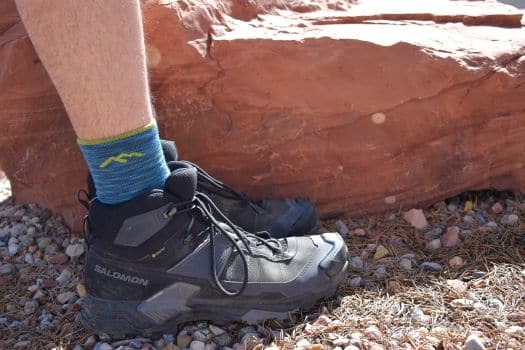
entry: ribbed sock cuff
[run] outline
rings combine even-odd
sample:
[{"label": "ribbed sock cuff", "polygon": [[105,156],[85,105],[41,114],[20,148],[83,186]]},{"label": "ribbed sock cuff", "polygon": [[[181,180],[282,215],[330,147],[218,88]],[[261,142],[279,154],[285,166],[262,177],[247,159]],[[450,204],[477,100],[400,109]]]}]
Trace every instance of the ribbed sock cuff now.
[{"label": "ribbed sock cuff", "polygon": [[109,204],[117,204],[134,198],[156,188],[163,188],[165,181],[170,174],[163,155],[157,127],[155,123],[150,123],[144,127],[112,137],[96,140],[78,140],[78,143],[90,170],[94,180],[98,198],[101,202]]}]

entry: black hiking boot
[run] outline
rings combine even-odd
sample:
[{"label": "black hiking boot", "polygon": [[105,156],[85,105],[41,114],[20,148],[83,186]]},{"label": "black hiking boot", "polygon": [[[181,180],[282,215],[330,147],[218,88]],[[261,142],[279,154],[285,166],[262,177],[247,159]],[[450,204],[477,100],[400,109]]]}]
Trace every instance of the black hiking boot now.
[{"label": "black hiking boot", "polygon": [[156,190],[120,205],[106,205],[95,199],[91,201],[85,227],[89,244],[85,272],[85,280],[87,291],[81,316],[82,323],[92,331],[120,338],[129,335],[149,336],[157,332],[173,332],[179,323],[198,320],[259,322],[269,318],[286,319],[289,311],[311,308],[318,299],[331,296],[345,276],[348,264],[346,245],[337,233],[279,239],[273,239],[245,232],[231,223],[205,194],[197,192],[197,169],[179,162],[167,180],[164,190]]},{"label": "black hiking boot", "polygon": [[[266,231],[274,238],[281,238],[289,236],[306,235],[317,233],[320,227],[319,217],[314,204],[308,199],[267,199],[257,202],[253,201],[244,194],[236,191],[213,177],[197,165],[187,161],[179,161],[194,166],[198,172],[198,181],[197,190],[208,195],[220,210],[236,225],[250,232]],[[161,140],[165,158],[167,162],[177,161],[178,155],[174,141]],[[88,177],[89,199],[96,197],[95,186],[90,174]]]}]

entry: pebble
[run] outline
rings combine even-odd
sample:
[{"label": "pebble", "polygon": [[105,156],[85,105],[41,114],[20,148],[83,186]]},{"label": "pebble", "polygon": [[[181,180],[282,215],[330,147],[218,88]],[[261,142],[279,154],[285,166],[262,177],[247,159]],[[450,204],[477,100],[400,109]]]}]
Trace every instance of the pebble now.
[{"label": "pebble", "polygon": [[24,306],[24,313],[25,315],[29,315],[34,314],[38,307],[38,302],[34,300],[27,300]]},{"label": "pebble", "polygon": [[52,237],[43,237],[37,241],[37,245],[40,250],[45,249],[52,241]]},{"label": "pebble", "polygon": [[442,271],[443,267],[439,263],[433,262],[425,262],[421,264],[421,270],[427,272],[438,272]]},{"label": "pebble", "polygon": [[467,338],[464,345],[465,345],[465,350],[485,350],[485,347],[482,341],[477,335],[473,334],[472,334],[467,337]]},{"label": "pebble", "polygon": [[457,205],[455,204],[448,204],[447,207],[448,210],[454,212],[457,210]]},{"label": "pebble", "polygon": [[453,247],[459,245],[461,242],[459,238],[459,229],[456,225],[452,227],[448,228],[446,233],[441,237],[441,243],[443,247]]},{"label": "pebble", "polygon": [[311,345],[309,341],[303,338],[296,342],[296,347],[302,349],[308,349],[310,346]]},{"label": "pebble", "polygon": [[357,346],[353,345],[349,345],[345,347],[344,350],[359,350],[359,348]]},{"label": "pebble", "polygon": [[81,282],[76,285],[76,291],[80,298],[81,298],[85,297],[86,293],[86,289],[85,285]]},{"label": "pebble", "polygon": [[59,294],[57,297],[57,301],[61,304],[65,304],[75,296],[76,294],[75,292],[67,291],[69,292],[64,292]]},{"label": "pebble", "polygon": [[72,275],[71,271],[67,268],[65,268],[56,279],[57,282],[62,285],[65,284],[71,279]]},{"label": "pebble", "polygon": [[513,225],[517,223],[519,219],[517,215],[513,214],[509,214],[511,215],[504,215],[501,220],[501,223],[505,225]]},{"label": "pebble", "polygon": [[436,250],[441,248],[441,239],[439,238],[435,239],[434,239],[426,244],[426,248],[429,250]]},{"label": "pebble", "polygon": [[449,267],[455,269],[453,268],[458,268],[464,265],[464,262],[462,258],[458,256],[451,258],[448,262]]},{"label": "pebble", "polygon": [[113,349],[110,344],[109,344],[105,342],[97,342],[93,348],[93,350],[111,350]]},{"label": "pebble", "polygon": [[350,231],[348,227],[343,221],[339,220],[338,220],[335,225],[336,227],[336,231],[343,236],[347,235],[351,232]]},{"label": "pebble", "polygon": [[402,260],[401,258],[400,264],[401,268],[406,271],[410,271],[412,268],[412,263],[411,259],[403,258]]},{"label": "pebble", "polygon": [[189,346],[192,340],[191,336],[187,335],[178,335],[177,338],[177,346],[182,347],[180,348],[185,348]]},{"label": "pebble", "polygon": [[404,219],[413,227],[417,229],[423,229],[427,227],[428,223],[424,214],[422,210],[420,209],[411,209],[403,214]]},{"label": "pebble", "polygon": [[198,341],[205,343],[207,342],[207,338],[206,334],[205,334],[201,331],[197,331],[192,334],[192,339]]},{"label": "pebble", "polygon": [[450,303],[453,307],[460,308],[471,308],[473,307],[475,303],[473,300],[465,298],[460,298],[456,299],[453,299]]},{"label": "pebble", "polygon": [[26,253],[24,256],[24,260],[27,264],[32,265],[36,262],[35,261],[33,254],[30,253]]},{"label": "pebble", "polygon": [[380,245],[377,246],[375,253],[373,257],[374,260],[378,260],[389,255],[390,253],[387,248],[380,244]]},{"label": "pebble", "polygon": [[460,294],[466,291],[468,287],[467,288],[467,284],[460,280],[454,279],[450,280],[447,280],[446,282],[447,284],[455,293]]},{"label": "pebble", "polygon": [[367,349],[370,350],[384,350],[384,347],[381,345],[377,343],[371,342],[370,342]]},{"label": "pebble", "polygon": [[507,328],[506,328],[504,332],[507,334],[515,334],[519,333],[523,334],[524,328],[520,326],[514,325]]},{"label": "pebble", "polygon": [[361,228],[358,228],[353,231],[353,234],[357,236],[361,236],[361,237],[366,235],[366,231],[365,230]]},{"label": "pebble", "polygon": [[30,342],[29,340],[25,340],[23,341],[19,341],[13,345],[13,349],[17,349],[22,348],[27,349],[30,344]]},{"label": "pebble", "polygon": [[13,244],[9,244],[8,249],[9,255],[13,256],[17,253],[19,249],[19,245],[16,243],[11,243]]},{"label": "pebble", "polygon": [[10,263],[6,264],[1,264],[0,267],[0,275],[4,275],[9,274],[15,271],[15,268],[13,264],[9,264]]},{"label": "pebble", "polygon": [[503,209],[502,205],[498,202],[497,202],[491,207],[491,211],[495,214],[500,214],[503,210]]},{"label": "pebble", "polygon": [[468,223],[466,224],[470,224],[474,222],[474,218],[473,217],[469,215],[465,215],[463,218],[463,222]]},{"label": "pebble", "polygon": [[491,308],[503,309],[504,308],[504,304],[503,303],[500,299],[496,298],[492,298],[494,299],[490,299],[487,303],[487,305]]},{"label": "pebble", "polygon": [[362,280],[362,278],[358,276],[356,277],[354,277],[349,280],[349,286],[353,288],[357,288],[360,287]]},{"label": "pebble", "polygon": [[66,249],[66,253],[69,257],[74,258],[80,257],[85,251],[83,244],[79,243],[75,244],[73,244],[69,245]]},{"label": "pebble", "polygon": [[251,333],[255,333],[257,332],[255,327],[251,326],[247,326],[242,328],[241,328],[239,332],[239,338],[242,339],[246,334]]},{"label": "pebble", "polygon": [[212,343],[208,343],[207,345],[206,343],[204,350],[214,350],[218,347],[216,345]]},{"label": "pebble", "polygon": [[258,333],[246,333],[241,339],[241,343],[244,347],[244,349],[249,350],[253,348],[258,344],[261,343]]},{"label": "pebble", "polygon": [[424,324],[429,323],[431,319],[430,316],[424,314],[424,313],[420,308],[416,306],[411,311],[411,318],[415,320],[416,322]]},{"label": "pebble", "polygon": [[486,223],[485,226],[491,228],[497,228],[498,226],[498,224],[492,221],[490,221]]},{"label": "pebble", "polygon": [[349,266],[351,270],[358,271],[362,271],[364,267],[364,264],[362,259],[358,256],[354,257],[351,257],[349,262]]},{"label": "pebble", "polygon": [[471,201],[466,201],[464,207],[464,212],[468,212],[473,210],[473,202]]},{"label": "pebble", "polygon": [[381,266],[378,267],[374,273],[375,276],[379,278],[382,278],[386,276],[387,274],[387,272],[386,267],[381,265]]},{"label": "pebble", "polygon": [[191,342],[190,347],[189,345],[190,350],[204,350],[205,346],[205,343],[201,341],[195,340]]},{"label": "pebble", "polygon": [[345,347],[350,343],[350,340],[347,338],[338,338],[332,341],[333,346],[338,347],[344,348]]},{"label": "pebble", "polygon": [[163,337],[162,337],[166,344],[174,343],[175,339],[174,335],[172,334],[164,334]]},{"label": "pebble", "polygon": [[161,350],[180,350],[180,347],[177,346],[172,343],[168,344]]},{"label": "pebble", "polygon": [[214,337],[213,340],[213,342],[219,346],[223,347],[228,346],[230,345],[232,341],[231,336],[227,333],[226,332],[222,334]]},{"label": "pebble", "polygon": [[69,258],[66,253],[61,253],[52,256],[48,258],[48,262],[51,264],[64,264],[68,262]]},{"label": "pebble", "polygon": [[213,335],[217,336],[225,333],[225,330],[214,325],[210,325],[209,328],[209,329]]},{"label": "pebble", "polygon": [[430,240],[432,240],[441,237],[443,230],[442,228],[436,227],[438,228],[433,228],[433,229],[429,231],[424,234],[425,239]]},{"label": "pebble", "polygon": [[46,247],[45,250],[45,254],[47,255],[51,255],[55,254],[58,250],[58,246],[54,243],[52,243]]}]

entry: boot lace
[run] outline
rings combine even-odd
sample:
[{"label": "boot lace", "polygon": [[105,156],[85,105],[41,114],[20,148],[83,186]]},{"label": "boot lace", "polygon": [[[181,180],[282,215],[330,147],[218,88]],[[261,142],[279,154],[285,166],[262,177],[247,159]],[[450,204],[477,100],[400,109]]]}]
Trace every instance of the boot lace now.
[{"label": "boot lace", "polygon": [[239,192],[210,175],[210,174],[196,164],[189,161],[183,161],[186,163],[196,168],[198,173],[198,179],[203,183],[208,185],[206,188],[212,192],[223,195],[227,195],[229,197],[234,199],[238,199],[246,203],[258,214],[262,214],[263,208],[258,205],[252,201],[243,193]]},{"label": "boot lace", "polygon": [[[208,232],[210,243],[210,252],[211,268],[213,275],[214,282],[223,294],[233,297],[242,294],[246,288],[248,283],[248,265],[246,254],[253,255],[252,247],[263,245],[267,247],[275,254],[280,254],[283,250],[282,244],[276,239],[270,238],[268,234],[264,232],[260,232],[256,234],[249,233],[232,223],[218,208],[208,196],[200,192],[196,192],[193,201],[178,203],[173,203],[173,207],[168,210],[164,215],[167,218],[189,211],[193,211],[196,215],[192,215],[192,219],[186,230],[186,235],[190,235],[190,233],[196,218],[206,224],[209,228],[202,232]],[[221,281],[217,269],[215,243],[216,236],[221,234],[228,239],[239,254],[243,267],[243,279],[241,285],[238,290],[233,291],[227,289]],[[228,232],[224,227],[224,223],[229,228]],[[218,221],[215,216],[219,217]]]}]

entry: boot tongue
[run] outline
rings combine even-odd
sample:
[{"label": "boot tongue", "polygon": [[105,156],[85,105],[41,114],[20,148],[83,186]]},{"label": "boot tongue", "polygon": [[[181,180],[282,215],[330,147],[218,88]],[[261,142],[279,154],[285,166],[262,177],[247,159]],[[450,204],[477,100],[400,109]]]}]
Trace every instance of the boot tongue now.
[{"label": "boot tongue", "polygon": [[178,198],[182,202],[191,201],[194,197],[197,185],[197,168],[181,162],[173,161],[168,163],[171,173],[166,181],[165,186],[166,190]]}]

